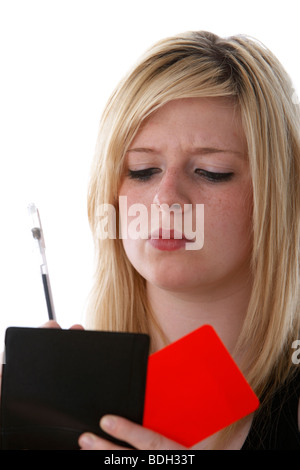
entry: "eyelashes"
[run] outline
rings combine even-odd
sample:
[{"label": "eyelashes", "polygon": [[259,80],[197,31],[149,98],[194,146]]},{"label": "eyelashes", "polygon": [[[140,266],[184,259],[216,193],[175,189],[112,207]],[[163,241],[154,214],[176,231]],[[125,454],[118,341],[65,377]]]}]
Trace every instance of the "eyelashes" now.
[{"label": "eyelashes", "polygon": [[155,173],[159,173],[160,170],[157,168],[146,168],[148,169],[136,170],[129,170],[128,175],[131,179],[142,181],[148,181]]},{"label": "eyelashes", "polygon": [[196,170],[196,171],[198,175],[204,178],[209,181],[214,182],[223,182],[228,181],[233,178],[234,173],[232,172],[226,172],[222,173],[218,172],[210,172],[205,170],[199,169]]},{"label": "eyelashes", "polygon": [[[196,169],[195,174],[199,175],[199,177],[213,183],[224,182],[228,181],[233,178],[234,172],[227,172],[223,173],[217,172],[211,172],[206,170],[200,169]],[[153,175],[160,172],[160,168],[146,168],[148,169],[136,170],[128,170],[128,177],[131,179],[143,182],[149,181]]]}]

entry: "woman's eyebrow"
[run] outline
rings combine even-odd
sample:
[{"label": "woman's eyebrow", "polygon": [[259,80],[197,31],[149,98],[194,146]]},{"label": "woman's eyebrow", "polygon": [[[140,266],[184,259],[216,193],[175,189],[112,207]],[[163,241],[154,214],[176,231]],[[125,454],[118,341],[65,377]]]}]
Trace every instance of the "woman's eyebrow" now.
[{"label": "woman's eyebrow", "polygon": [[126,153],[129,152],[146,153],[157,153],[157,150],[153,148],[148,148],[140,147],[142,148],[137,147],[139,148],[134,148],[128,149]]},{"label": "woman's eyebrow", "polygon": [[[205,155],[221,153],[228,153],[240,155],[240,156],[245,154],[243,152],[231,149],[226,149],[214,147],[197,147],[195,148],[189,149],[187,153],[191,155]],[[160,153],[156,149],[148,147],[138,147],[136,148],[132,148],[127,150],[127,152],[146,153]]]},{"label": "woman's eyebrow", "polygon": [[240,155],[244,155],[245,154],[241,151],[239,151],[227,148],[228,149],[213,147],[197,147],[192,149],[191,148],[190,154],[195,155],[205,155],[223,153],[228,153]]}]

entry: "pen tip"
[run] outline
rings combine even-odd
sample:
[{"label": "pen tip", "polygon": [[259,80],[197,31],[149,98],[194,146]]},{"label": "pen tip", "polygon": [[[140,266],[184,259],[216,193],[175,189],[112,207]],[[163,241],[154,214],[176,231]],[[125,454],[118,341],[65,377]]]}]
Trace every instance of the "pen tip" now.
[{"label": "pen tip", "polygon": [[36,211],[37,210],[35,205],[34,203],[30,203],[27,208],[28,210],[29,215],[33,215]]}]

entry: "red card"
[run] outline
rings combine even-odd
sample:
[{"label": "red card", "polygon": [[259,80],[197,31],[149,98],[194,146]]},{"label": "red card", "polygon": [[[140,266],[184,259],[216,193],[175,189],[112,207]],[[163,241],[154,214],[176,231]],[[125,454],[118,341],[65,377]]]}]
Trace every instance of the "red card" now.
[{"label": "red card", "polygon": [[212,327],[205,325],[159,351],[149,356],[144,411],[143,426],[153,430],[187,447],[191,447],[202,440],[254,411],[259,405],[259,401],[223,344]]}]

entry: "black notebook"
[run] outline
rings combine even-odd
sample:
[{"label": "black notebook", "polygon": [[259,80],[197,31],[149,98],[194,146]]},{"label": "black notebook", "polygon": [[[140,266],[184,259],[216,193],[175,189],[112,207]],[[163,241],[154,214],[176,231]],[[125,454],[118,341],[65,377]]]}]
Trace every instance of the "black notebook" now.
[{"label": "black notebook", "polygon": [[3,372],[1,398],[1,449],[78,449],[78,438],[82,432],[91,432],[106,438],[113,439],[104,433],[99,426],[99,420],[105,414],[116,414],[142,424],[149,348],[149,336],[144,334],[92,331],[48,329],[36,328],[7,328],[5,340],[5,361]]}]

